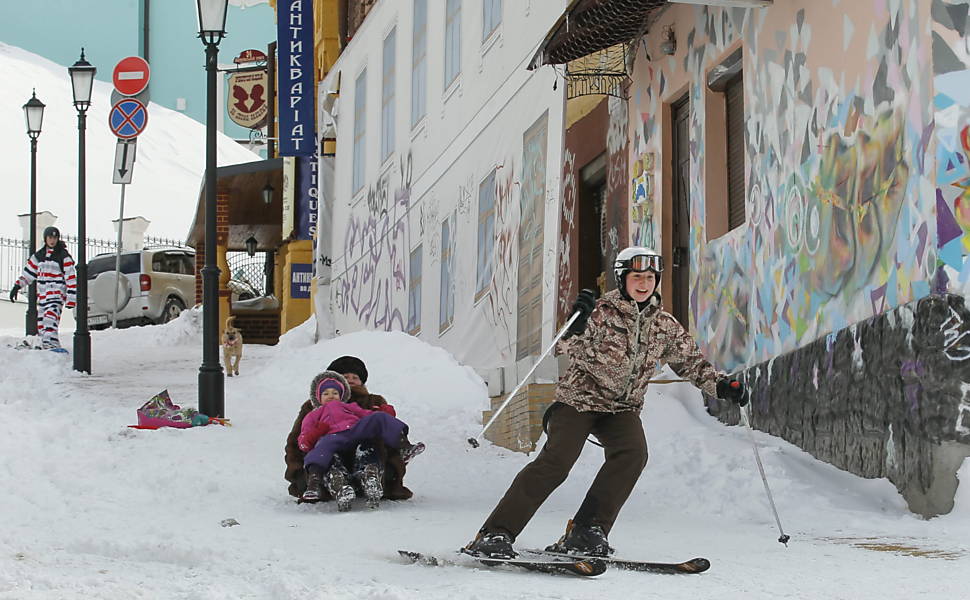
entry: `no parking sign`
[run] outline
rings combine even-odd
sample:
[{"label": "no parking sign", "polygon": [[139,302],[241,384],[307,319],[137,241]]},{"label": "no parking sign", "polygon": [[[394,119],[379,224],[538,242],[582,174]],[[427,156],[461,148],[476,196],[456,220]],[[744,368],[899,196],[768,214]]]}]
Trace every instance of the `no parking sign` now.
[{"label": "no parking sign", "polygon": [[114,105],[109,114],[109,126],[111,130],[119,139],[133,139],[143,132],[147,124],[148,116],[146,107],[139,101],[133,98],[125,98]]}]

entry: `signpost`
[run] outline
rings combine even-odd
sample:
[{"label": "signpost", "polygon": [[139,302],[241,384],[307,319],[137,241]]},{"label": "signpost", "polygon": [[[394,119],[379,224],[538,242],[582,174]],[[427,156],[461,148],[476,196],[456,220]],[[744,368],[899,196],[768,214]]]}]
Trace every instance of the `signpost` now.
[{"label": "signpost", "polygon": [[[112,318],[112,327],[117,329],[117,318],[119,310],[118,298],[122,275],[120,266],[122,247],[122,237],[124,218],[124,205],[126,185],[131,183],[136,152],[137,136],[141,134],[147,125],[148,117],[146,92],[150,78],[150,69],[147,61],[137,55],[121,59],[114,68],[112,79],[116,93],[126,97],[116,100],[112,98],[112,108],[109,114],[109,128],[118,137],[113,169],[113,183],[121,185],[121,193],[117,237],[117,249],[115,271],[114,307]],[[140,96],[144,101],[131,96]]]}]

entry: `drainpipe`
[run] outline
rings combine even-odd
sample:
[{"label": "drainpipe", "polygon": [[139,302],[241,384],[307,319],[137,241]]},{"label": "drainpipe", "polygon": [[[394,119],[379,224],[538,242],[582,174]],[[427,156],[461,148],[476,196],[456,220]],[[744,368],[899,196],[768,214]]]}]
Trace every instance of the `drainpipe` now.
[{"label": "drainpipe", "polygon": [[141,54],[145,61],[150,63],[150,0],[142,0],[142,43]]}]

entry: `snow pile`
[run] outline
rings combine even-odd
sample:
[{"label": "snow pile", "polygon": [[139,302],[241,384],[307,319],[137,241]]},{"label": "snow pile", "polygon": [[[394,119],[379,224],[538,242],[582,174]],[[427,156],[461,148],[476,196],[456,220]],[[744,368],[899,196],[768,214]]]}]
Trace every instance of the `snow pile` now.
[{"label": "snow pile", "polygon": [[[198,311],[189,311],[169,325],[93,332],[92,375],[71,372],[70,357],[39,351],[17,351],[0,345],[0,531],[0,598],[225,598],[435,600],[462,598],[638,598],[648,586],[652,596],[671,599],[842,598],[962,597],[970,583],[966,489],[957,498],[960,513],[926,522],[908,513],[895,489],[885,480],[865,481],[821,463],[781,440],[756,432],[771,487],[791,543],[787,549],[780,544],[745,430],[720,424],[705,414],[699,393],[685,383],[652,387],[643,416],[650,447],[650,461],[609,538],[624,556],[661,560],[708,556],[715,566],[701,577],[658,577],[612,570],[593,582],[506,570],[432,569],[404,564],[395,555],[398,548],[445,553],[470,540],[520,468],[533,458],[490,445],[472,450],[464,440],[478,433],[488,401],[483,381],[445,351],[402,333],[360,332],[313,344],[312,321],[289,332],[276,347],[246,345],[239,377],[226,378],[225,408],[233,426],[149,431],[130,429],[138,406],[164,388],[182,406],[197,406],[201,340]],[[384,395],[428,450],[410,465],[405,482],[416,494],[407,502],[384,502],[379,511],[367,511],[361,501],[350,513],[337,513],[333,504],[298,505],[285,493],[283,446],[314,375],[345,353],[361,357],[368,365],[370,391]],[[589,443],[566,482],[551,496],[519,538],[520,547],[541,546],[557,539],[602,463],[602,451]],[[938,558],[902,553],[900,546],[939,551]],[[883,553],[864,549],[860,540],[876,540]]]},{"label": "snow pile", "polygon": [[[38,176],[37,206],[38,212],[49,211],[58,217],[56,224],[65,236],[77,233],[77,118],[67,68],[16,47],[0,43],[0,105],[6,107],[0,120],[0,138],[7,141],[6,160],[0,162],[0,177],[11,192],[0,221],[0,237],[21,237],[22,233],[17,215],[29,213],[30,153],[21,106],[30,98],[32,89],[46,105],[42,130],[38,143],[37,164]],[[126,188],[125,217],[142,216],[151,222],[146,235],[183,240],[194,217],[204,168],[205,126],[180,113],[149,102],[149,120],[144,133],[139,137],[132,183]],[[112,84],[95,80],[86,128],[87,196],[87,233],[90,238],[116,239],[112,221],[118,218],[120,186],[111,183],[116,141],[108,126]],[[217,163],[223,165],[257,161],[260,157],[219,133]],[[97,56],[87,56],[100,72],[110,71],[115,65],[99,64]],[[199,85],[204,85],[203,55],[199,50]]]}]

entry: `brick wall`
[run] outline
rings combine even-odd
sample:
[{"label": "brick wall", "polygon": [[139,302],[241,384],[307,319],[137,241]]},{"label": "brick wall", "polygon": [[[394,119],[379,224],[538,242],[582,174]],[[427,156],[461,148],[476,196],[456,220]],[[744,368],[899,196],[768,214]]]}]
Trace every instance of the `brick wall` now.
[{"label": "brick wall", "polygon": [[261,344],[274,345],[279,342],[280,332],[280,318],[279,311],[270,311],[265,310],[249,312],[234,312],[234,326],[240,330],[245,344]]},{"label": "brick wall", "polygon": [[[534,384],[526,385],[521,389],[485,434],[485,438],[498,445],[514,451],[531,452],[536,449],[536,443],[542,432],[542,417],[548,406],[554,402],[556,384]],[[483,426],[505,400],[506,396],[491,397],[491,409],[483,412]]]}]

